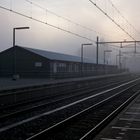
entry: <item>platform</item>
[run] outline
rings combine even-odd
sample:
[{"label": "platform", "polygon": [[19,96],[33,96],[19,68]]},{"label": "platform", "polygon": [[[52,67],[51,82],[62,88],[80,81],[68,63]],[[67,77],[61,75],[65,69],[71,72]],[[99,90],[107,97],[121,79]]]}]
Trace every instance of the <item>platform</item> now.
[{"label": "platform", "polygon": [[127,107],[105,128],[92,140],[140,140],[140,95]]},{"label": "platform", "polygon": [[78,81],[87,80],[94,79],[103,78],[116,76],[119,75],[117,76],[127,74],[129,73],[122,73],[120,74],[114,74],[102,75],[98,76],[82,77],[75,78],[61,79],[44,79],[46,78],[42,79],[24,79],[12,80],[12,78],[0,78],[0,90],[4,90],[13,89],[26,87],[37,86],[42,85],[53,84],[62,83],[71,82]]}]

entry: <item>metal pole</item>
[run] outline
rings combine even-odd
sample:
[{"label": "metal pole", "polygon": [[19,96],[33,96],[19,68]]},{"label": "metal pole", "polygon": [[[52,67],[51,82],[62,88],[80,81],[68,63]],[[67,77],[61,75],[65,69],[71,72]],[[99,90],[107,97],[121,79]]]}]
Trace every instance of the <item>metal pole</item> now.
[{"label": "metal pole", "polygon": [[119,50],[119,66],[121,70],[121,50]]},{"label": "metal pole", "polygon": [[105,50],[104,52],[104,66],[105,64]]},{"label": "metal pole", "polygon": [[84,55],[83,57],[84,53],[84,45],[92,45],[92,43],[84,43],[86,44],[81,44],[81,75],[83,75],[83,69],[84,59]]},{"label": "metal pole", "polygon": [[104,72],[106,75],[106,69],[105,60],[106,62],[105,57],[105,52],[107,51],[104,51]]},{"label": "metal pole", "polygon": [[124,47],[123,46],[121,41],[120,45],[121,43],[121,47],[120,48]]},{"label": "metal pole", "polygon": [[111,50],[104,50],[104,66],[106,62],[106,54],[108,51],[108,53],[113,51]]},{"label": "metal pole", "polygon": [[17,72],[16,67],[16,62],[17,64],[16,59],[16,46],[14,46],[14,74],[15,76],[17,74],[16,70]]},{"label": "metal pole", "polygon": [[15,45],[15,28],[13,28],[13,48]]},{"label": "metal pole", "polygon": [[29,27],[16,27],[18,28],[13,28],[13,56],[14,54],[13,58],[14,56],[13,61],[13,80],[17,80],[19,76],[17,73],[17,65],[16,67],[17,63],[17,58],[16,54],[17,56],[16,49],[17,49],[15,43],[15,37],[16,39],[15,35],[15,31],[18,30],[25,29],[29,29]]},{"label": "metal pole", "polygon": [[81,61],[83,64],[83,43],[81,46]]},{"label": "metal pole", "polygon": [[15,40],[15,32],[16,28],[13,28],[13,52],[14,56],[13,61],[13,80],[15,80],[16,70],[16,53]]},{"label": "metal pole", "polygon": [[136,40],[135,43],[135,48],[134,53],[136,53]]},{"label": "metal pole", "polygon": [[81,75],[83,75],[83,45],[85,44],[81,44]]},{"label": "metal pole", "polygon": [[98,66],[98,51],[99,47],[98,49],[99,45],[99,37],[97,35],[97,40],[96,45],[97,43],[96,54],[96,63]]},{"label": "metal pole", "polygon": [[119,55],[116,55],[116,67],[117,65],[117,56]]},{"label": "metal pole", "polygon": [[123,68],[126,69],[126,57],[123,57]]}]

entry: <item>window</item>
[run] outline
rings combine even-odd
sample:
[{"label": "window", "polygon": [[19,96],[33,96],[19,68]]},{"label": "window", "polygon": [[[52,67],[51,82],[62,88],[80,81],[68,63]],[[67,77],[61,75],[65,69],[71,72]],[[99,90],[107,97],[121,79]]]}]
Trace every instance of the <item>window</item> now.
[{"label": "window", "polygon": [[59,63],[59,67],[66,67],[66,64],[64,63]]},{"label": "window", "polygon": [[53,65],[53,72],[56,73],[57,71],[57,64],[55,62]]},{"label": "window", "polygon": [[42,62],[35,62],[35,67],[42,67]]}]

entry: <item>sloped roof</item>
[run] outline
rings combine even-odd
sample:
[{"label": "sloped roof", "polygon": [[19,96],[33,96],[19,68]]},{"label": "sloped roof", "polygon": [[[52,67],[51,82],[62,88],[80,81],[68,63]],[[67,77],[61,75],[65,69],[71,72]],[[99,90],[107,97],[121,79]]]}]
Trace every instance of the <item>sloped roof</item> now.
[{"label": "sloped roof", "polygon": [[[36,49],[32,48],[20,47],[23,48],[29,51],[44,57],[49,59],[52,60],[57,60],[66,61],[77,62],[81,62],[81,57],[70,55],[64,54],[53,52],[48,51],[44,50]],[[94,63],[93,60],[89,60],[91,59],[84,58],[84,62],[89,63]]]}]

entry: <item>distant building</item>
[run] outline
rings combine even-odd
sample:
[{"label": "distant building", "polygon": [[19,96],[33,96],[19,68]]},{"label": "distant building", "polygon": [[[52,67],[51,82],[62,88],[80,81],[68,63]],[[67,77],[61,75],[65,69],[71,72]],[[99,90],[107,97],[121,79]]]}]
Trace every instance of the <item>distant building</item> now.
[{"label": "distant building", "polygon": [[81,58],[77,56],[75,56],[51,52],[37,49],[21,47],[20,46],[16,46],[11,48],[10,48],[0,53],[0,76],[9,77],[13,76],[14,75],[19,75],[20,77],[37,78],[56,78],[77,77],[82,75],[86,76],[109,73],[114,73],[118,72],[118,70],[116,66],[111,66],[111,65],[106,67],[106,72],[104,69],[104,65],[98,65],[91,63],[93,62],[92,60],[84,59],[84,63],[82,65],[81,63]]}]

